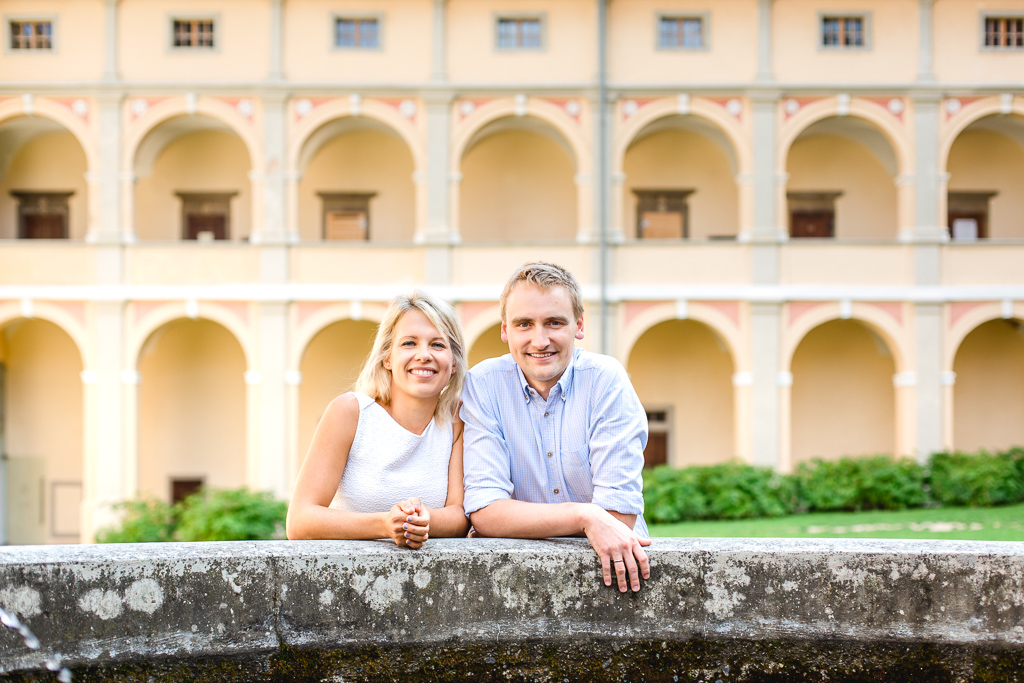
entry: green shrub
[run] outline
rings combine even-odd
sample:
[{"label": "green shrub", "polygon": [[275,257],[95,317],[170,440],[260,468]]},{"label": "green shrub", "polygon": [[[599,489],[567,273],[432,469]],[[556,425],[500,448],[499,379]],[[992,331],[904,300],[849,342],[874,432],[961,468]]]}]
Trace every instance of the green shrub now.
[{"label": "green shrub", "polygon": [[931,493],[943,505],[956,506],[987,506],[1008,504],[1024,501],[1024,478],[1022,474],[1020,449],[1015,449],[995,455],[983,450],[975,454],[957,452],[942,452],[932,455],[929,464]]},{"label": "green shrub", "polygon": [[798,510],[803,511],[851,511],[858,508],[859,474],[855,461],[851,458],[844,458],[837,461],[828,461],[817,459],[799,464],[792,476],[798,497]]},{"label": "green shrub", "polygon": [[113,509],[121,514],[120,526],[100,529],[96,535],[96,542],[101,543],[129,543],[162,542],[171,540],[174,525],[173,510],[171,506],[159,500],[147,499],[120,502],[114,505]]},{"label": "green shrub", "polygon": [[287,504],[277,500],[268,492],[255,492],[243,487],[238,489],[203,489],[188,497],[177,506],[178,523],[174,533],[174,539],[180,541],[205,541],[258,540],[283,537],[283,533]]},{"label": "green shrub", "polygon": [[709,517],[720,519],[736,519],[756,517],[774,517],[792,513],[795,508],[796,499],[794,487],[790,479],[766,467],[757,467],[736,463],[727,463],[703,468],[700,476],[702,489],[707,499]]},{"label": "green shrub", "polygon": [[924,506],[928,501],[928,489],[926,485],[927,470],[913,459],[907,458],[896,459],[885,455],[854,459],[858,475],[857,510],[880,509],[900,509]]},{"label": "green shrub", "polygon": [[122,512],[120,526],[98,531],[96,539],[98,543],[185,541],[257,540],[283,537],[286,503],[274,500],[271,493],[251,491],[245,488],[230,490],[204,488],[174,506],[152,499],[127,501],[114,505],[115,510]]},{"label": "green shrub", "polygon": [[644,518],[654,523],[669,523],[678,521],[704,519],[707,515],[707,501],[700,489],[700,481],[696,468],[674,469],[665,464],[645,471],[643,489],[645,505]]}]

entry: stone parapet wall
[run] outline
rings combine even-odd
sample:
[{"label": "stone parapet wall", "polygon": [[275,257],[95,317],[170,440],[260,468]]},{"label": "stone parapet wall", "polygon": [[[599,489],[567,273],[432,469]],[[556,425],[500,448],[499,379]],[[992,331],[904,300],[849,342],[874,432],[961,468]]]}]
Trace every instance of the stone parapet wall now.
[{"label": "stone parapet wall", "polygon": [[[754,539],[656,539],[650,550],[652,575],[638,594],[622,594],[601,584],[599,562],[585,540],[522,541],[518,540],[432,540],[423,551],[402,550],[387,542],[333,541],[23,547],[0,548],[0,606],[21,618],[41,642],[41,650],[29,651],[14,630],[0,628],[0,680],[32,680],[55,652],[84,680],[172,680],[186,670],[219,680],[373,680],[417,674],[445,681],[502,671],[504,679],[638,680],[698,671],[735,681],[796,680],[796,667],[862,667],[938,666],[945,673],[934,680],[1024,680],[1024,543]],[[875,680],[845,677],[836,669],[827,680]],[[733,663],[731,676],[722,673],[723,657]]]}]

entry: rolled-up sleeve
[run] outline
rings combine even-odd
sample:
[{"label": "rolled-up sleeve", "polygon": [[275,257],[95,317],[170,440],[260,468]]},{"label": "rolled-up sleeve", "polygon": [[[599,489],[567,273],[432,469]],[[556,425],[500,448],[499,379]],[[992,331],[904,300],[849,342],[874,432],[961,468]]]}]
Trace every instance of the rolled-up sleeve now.
[{"label": "rolled-up sleeve", "polygon": [[464,439],[464,476],[465,496],[463,505],[467,516],[497,500],[510,498],[514,489],[511,479],[510,455],[498,417],[499,409],[492,397],[487,380],[471,373],[466,376],[462,400],[461,417],[465,424]]},{"label": "rolled-up sleeve", "polygon": [[648,440],[648,428],[644,409],[623,367],[616,361],[610,359],[593,388],[593,418],[590,434],[590,460],[593,485],[593,502],[604,509],[621,513],[637,515],[645,532],[647,527],[641,523],[644,507],[642,488],[643,452]]}]

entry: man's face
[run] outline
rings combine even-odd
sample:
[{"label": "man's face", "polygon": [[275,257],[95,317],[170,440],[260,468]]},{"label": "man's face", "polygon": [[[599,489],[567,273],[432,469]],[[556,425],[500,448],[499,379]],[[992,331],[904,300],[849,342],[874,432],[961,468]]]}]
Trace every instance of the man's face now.
[{"label": "man's face", "polygon": [[558,381],[571,359],[575,340],[584,338],[583,318],[574,320],[570,296],[565,288],[559,285],[545,288],[526,282],[516,285],[506,300],[505,315],[501,328],[501,339],[509,345],[510,353],[523,372],[529,384],[546,399],[549,391]]}]

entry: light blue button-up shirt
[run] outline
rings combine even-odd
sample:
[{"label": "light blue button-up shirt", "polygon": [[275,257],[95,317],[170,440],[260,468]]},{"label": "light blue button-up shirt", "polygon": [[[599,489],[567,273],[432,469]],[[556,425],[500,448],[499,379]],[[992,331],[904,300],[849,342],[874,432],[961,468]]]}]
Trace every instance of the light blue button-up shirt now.
[{"label": "light blue button-up shirt", "polygon": [[511,499],[536,503],[592,502],[607,510],[637,515],[634,530],[643,537],[649,536],[643,516],[642,478],[643,454],[648,435],[645,412],[621,364],[613,358],[575,348],[572,360],[545,400],[531,388],[511,355],[480,362],[466,376],[461,416],[464,421],[465,510],[468,515],[500,499]]}]

